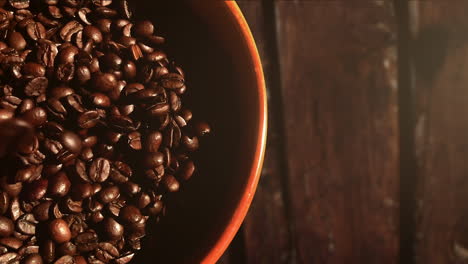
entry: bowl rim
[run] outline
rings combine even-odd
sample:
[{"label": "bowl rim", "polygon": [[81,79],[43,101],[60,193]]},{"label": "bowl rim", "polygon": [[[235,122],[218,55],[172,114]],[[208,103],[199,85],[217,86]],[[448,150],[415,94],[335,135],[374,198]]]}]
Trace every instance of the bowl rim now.
[{"label": "bowl rim", "polygon": [[256,44],[247,22],[238,5],[235,1],[222,1],[232,15],[233,15],[242,35],[246,41],[247,47],[249,51],[250,59],[253,63],[256,77],[257,87],[259,95],[258,99],[259,113],[259,127],[257,132],[255,154],[253,164],[250,170],[250,174],[246,186],[239,202],[237,205],[232,217],[221,235],[217,240],[214,246],[202,260],[201,264],[214,264],[220,258],[231,242],[239,229],[245,217],[250,206],[260,178],[265,153],[267,134],[267,105],[266,88],[263,70],[260,58]]}]

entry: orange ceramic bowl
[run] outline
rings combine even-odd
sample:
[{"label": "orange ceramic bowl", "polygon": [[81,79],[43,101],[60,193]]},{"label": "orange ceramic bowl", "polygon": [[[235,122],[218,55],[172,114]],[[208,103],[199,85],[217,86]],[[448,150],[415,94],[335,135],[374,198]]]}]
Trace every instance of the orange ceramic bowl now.
[{"label": "orange ceramic bowl", "polygon": [[195,154],[195,160],[198,167],[197,172],[189,182],[183,184],[180,192],[170,196],[166,215],[144,243],[142,252],[138,255],[133,263],[162,263],[166,264],[187,263],[215,263],[228,246],[243,221],[251,202],[258,182],[264,155],[267,125],[266,94],[261,64],[254,40],[244,18],[235,1],[213,0],[168,1],[140,0],[137,7],[138,19],[147,18],[154,21],[158,32],[165,36],[167,41],[166,52],[185,70],[188,89],[183,101],[193,110],[194,119],[208,120],[214,133],[202,140],[200,151]]}]

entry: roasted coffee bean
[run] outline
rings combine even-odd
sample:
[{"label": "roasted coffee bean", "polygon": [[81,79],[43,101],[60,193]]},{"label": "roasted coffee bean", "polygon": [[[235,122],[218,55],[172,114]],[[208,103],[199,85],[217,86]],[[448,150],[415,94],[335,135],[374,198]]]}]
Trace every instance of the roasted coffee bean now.
[{"label": "roasted coffee bean", "polygon": [[99,121],[100,117],[98,112],[93,110],[79,114],[77,121],[78,122],[78,126],[82,128],[91,128],[97,125]]},{"label": "roasted coffee bean", "polygon": [[110,171],[110,161],[104,158],[99,158],[95,160],[94,160],[91,165],[89,169],[89,178],[94,182],[103,182],[109,177]]},{"label": "roasted coffee bean", "polygon": [[33,214],[24,214],[21,218],[20,217],[16,223],[16,229],[20,232],[27,235],[33,235],[37,232],[36,231],[37,220],[35,219]]},{"label": "roasted coffee bean", "polygon": [[116,186],[110,186],[105,188],[104,188],[98,193],[98,197],[100,201],[104,204],[110,203],[111,202],[117,199],[120,195],[120,191],[118,187]]},{"label": "roasted coffee bean", "polygon": [[138,36],[142,37],[146,37],[152,35],[154,32],[154,26],[152,22],[147,20],[142,21],[138,22],[137,22],[134,28],[134,33]]},{"label": "roasted coffee bean", "polygon": [[40,179],[26,185],[25,188],[25,198],[29,201],[36,201],[41,199],[46,194],[48,186],[48,180],[46,179]]},{"label": "roasted coffee bean", "polygon": [[115,88],[117,85],[117,80],[113,74],[109,73],[101,73],[93,75],[92,80],[92,84],[94,88],[98,91],[103,92],[108,92]]},{"label": "roasted coffee bean", "polygon": [[22,34],[18,32],[11,32],[8,37],[7,42],[10,47],[16,50],[20,51],[25,49],[27,43]]},{"label": "roasted coffee bean", "polygon": [[41,107],[36,107],[32,109],[27,111],[22,114],[22,118],[34,126],[37,127],[41,126],[46,123],[47,119],[47,113],[45,109]]},{"label": "roasted coffee bean", "polygon": [[183,135],[181,139],[181,141],[185,148],[189,151],[193,151],[197,150],[199,146],[199,142],[197,137],[191,137],[187,135]]},{"label": "roasted coffee bean", "polygon": [[71,185],[71,183],[67,175],[63,170],[55,175],[49,178],[49,180],[48,193],[53,196],[57,197],[61,197],[65,196],[69,192]]},{"label": "roasted coffee bean", "polygon": [[94,93],[92,94],[91,95],[91,100],[93,105],[97,107],[103,108],[107,108],[111,106],[111,102],[109,97],[102,93]]},{"label": "roasted coffee bean", "polygon": [[107,237],[111,240],[117,240],[121,239],[124,233],[124,226],[118,223],[115,219],[111,217],[107,217],[103,222],[104,232],[105,232]]},{"label": "roasted coffee bean", "polygon": [[78,235],[74,240],[77,247],[78,251],[83,252],[89,252],[95,250],[98,246],[98,238],[97,234],[93,231],[89,230],[85,232]]},{"label": "roasted coffee bean", "polygon": [[102,33],[101,32],[98,27],[93,26],[89,25],[85,27],[84,28],[83,33],[86,38],[93,41],[95,43],[101,43],[103,39]]},{"label": "roasted coffee bean", "polygon": [[14,224],[12,220],[4,216],[0,216],[0,237],[7,237],[11,235],[13,233],[14,229]]},{"label": "roasted coffee bean", "polygon": [[175,192],[179,190],[180,185],[176,178],[174,176],[170,175],[165,175],[163,178],[163,183],[166,188],[169,192]]},{"label": "roasted coffee bean", "polygon": [[10,249],[12,249],[17,250],[23,246],[23,241],[18,238],[13,237],[9,236],[11,237],[0,238],[0,244]]},{"label": "roasted coffee bean", "polygon": [[10,205],[10,198],[8,194],[6,192],[2,191],[0,193],[0,214],[3,215],[7,212]]},{"label": "roasted coffee bean", "polygon": [[67,64],[62,64],[58,65],[56,72],[56,79],[62,82],[67,82],[71,81],[74,77],[75,73],[75,68],[74,64],[70,63],[65,63]]},{"label": "roasted coffee bean", "polygon": [[194,161],[188,160],[187,161],[183,163],[183,164],[180,168],[178,175],[181,178],[185,180],[189,180],[193,174],[195,170],[195,166],[193,162]]},{"label": "roasted coffee bean", "polygon": [[14,264],[16,260],[18,264],[20,257],[17,253],[11,252],[10,253],[6,253],[2,255],[0,255],[0,263],[10,264]]},{"label": "roasted coffee bean", "polygon": [[22,73],[27,76],[40,77],[44,77],[46,72],[46,70],[44,66],[38,63],[34,62],[28,62],[24,64],[22,69]]},{"label": "roasted coffee bean", "polygon": [[132,205],[126,205],[128,206],[124,206],[120,211],[119,216],[124,222],[130,223],[134,223],[139,222],[142,218],[143,217],[141,214],[140,210],[136,207]]},{"label": "roasted coffee bean", "polygon": [[69,197],[65,198],[67,199],[61,201],[61,203],[60,208],[69,213],[81,213],[83,210],[82,205],[82,201],[75,201]]},{"label": "roasted coffee bean", "polygon": [[68,242],[71,238],[71,232],[69,227],[67,223],[62,219],[54,219],[56,220],[52,220],[49,224],[49,232],[51,236],[51,237],[55,242],[60,243]]},{"label": "roasted coffee bean", "polygon": [[141,187],[137,184],[133,182],[129,181],[126,181],[122,186],[123,191],[129,196],[131,197],[137,194],[141,191]]},{"label": "roasted coffee bean", "polygon": [[43,264],[43,260],[40,254],[34,253],[35,254],[30,254],[26,256],[22,262],[22,264]]},{"label": "roasted coffee bean", "polygon": [[142,148],[141,140],[141,136],[139,132],[135,131],[136,132],[131,132],[128,136],[128,145],[129,145],[131,149],[136,150],[141,150]]},{"label": "roasted coffee bean", "polygon": [[31,39],[36,40],[41,39],[46,37],[46,29],[42,23],[38,22],[31,22],[33,23],[29,23],[26,27],[26,30],[28,35]]},{"label": "roasted coffee bean", "polygon": [[144,166],[147,168],[152,169],[150,168],[155,168],[163,164],[164,160],[164,156],[162,153],[158,152],[147,153],[144,159]]},{"label": "roasted coffee bean", "polygon": [[39,205],[35,206],[32,212],[36,220],[37,219],[39,221],[46,221],[49,219],[51,212],[51,207],[53,203],[52,201],[43,201],[45,202],[41,202]]},{"label": "roasted coffee bean", "polygon": [[40,253],[43,259],[46,263],[51,263],[55,259],[56,253],[56,248],[55,243],[51,240],[45,240],[41,245],[39,249],[40,251]]},{"label": "roasted coffee bean", "polygon": [[72,37],[78,32],[83,30],[83,26],[77,21],[71,21],[65,25],[61,30],[60,32],[60,36],[64,41],[69,42],[70,42]]},{"label": "roasted coffee bean", "polygon": [[73,256],[76,255],[77,251],[76,245],[69,241],[59,245],[57,249],[57,253],[62,256],[67,255]]},{"label": "roasted coffee bean", "polygon": [[53,263],[55,264],[75,264],[74,258],[73,257],[69,255],[64,255],[66,256],[63,256],[58,259]]},{"label": "roasted coffee bean", "polygon": [[120,256],[120,254],[117,248],[113,245],[110,243],[106,242],[102,242],[100,243],[99,243],[95,253],[96,254],[96,258],[105,263],[107,263],[112,260],[119,256]]}]

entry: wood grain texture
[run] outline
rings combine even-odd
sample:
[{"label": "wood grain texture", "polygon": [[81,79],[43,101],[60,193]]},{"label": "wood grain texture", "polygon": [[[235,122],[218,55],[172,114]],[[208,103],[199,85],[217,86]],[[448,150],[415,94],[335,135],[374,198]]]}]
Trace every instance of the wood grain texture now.
[{"label": "wood grain texture", "polygon": [[398,115],[397,96],[396,27],[392,1],[363,1],[358,4],[348,1],[277,1],[276,6],[281,76],[282,97],[286,130],[285,137],[290,190],[297,250],[296,263],[398,263],[399,198]]},{"label": "wood grain texture", "polygon": [[282,177],[287,175],[282,175],[284,162],[284,153],[282,153],[282,136],[281,118],[277,118],[281,115],[280,88],[277,76],[278,68],[276,59],[275,30],[274,17],[266,17],[272,14],[274,5],[259,0],[255,1],[237,1],[249,24],[256,41],[262,60],[268,92],[269,106],[269,127],[265,161],[259,184],[252,205],[244,222],[244,230],[246,263],[256,264],[271,263],[291,263],[291,243],[288,219],[286,215],[286,206],[284,189]]},{"label": "wood grain texture", "polygon": [[417,199],[415,257],[415,264],[452,263],[468,263],[468,172],[468,102],[468,17],[465,12],[468,8],[468,1],[410,1],[410,27],[412,31],[412,63],[414,71],[414,113],[415,155],[417,162]]}]

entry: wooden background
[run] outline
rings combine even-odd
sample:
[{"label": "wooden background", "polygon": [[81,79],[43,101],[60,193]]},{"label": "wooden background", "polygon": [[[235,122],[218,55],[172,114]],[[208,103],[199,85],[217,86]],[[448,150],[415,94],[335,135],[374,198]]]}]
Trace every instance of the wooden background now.
[{"label": "wooden background", "polygon": [[468,0],[431,0],[413,1],[369,0],[349,1],[291,0],[287,1],[261,0],[243,0],[238,2],[250,25],[257,42],[265,69],[269,100],[269,139],[263,172],[253,204],[243,225],[230,247],[220,260],[219,264],[326,263],[378,263],[383,264],[400,263],[421,264],[468,263]]}]

